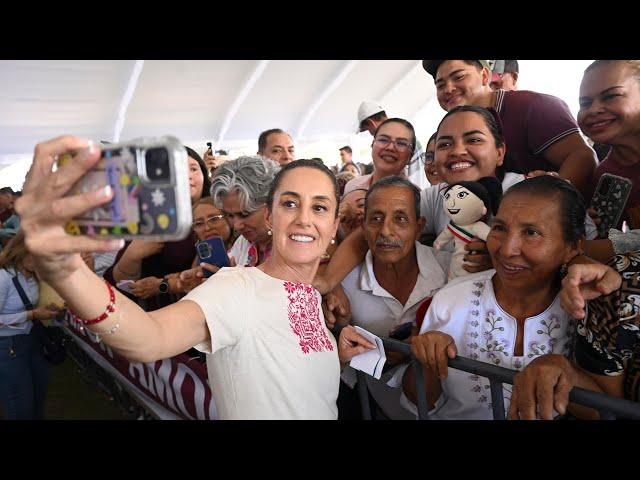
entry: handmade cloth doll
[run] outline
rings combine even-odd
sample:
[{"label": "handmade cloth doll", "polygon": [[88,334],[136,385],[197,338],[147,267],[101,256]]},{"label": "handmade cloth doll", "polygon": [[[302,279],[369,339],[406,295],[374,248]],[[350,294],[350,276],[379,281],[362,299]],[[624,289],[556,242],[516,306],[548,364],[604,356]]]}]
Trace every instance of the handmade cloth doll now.
[{"label": "handmade cloth doll", "polygon": [[446,215],[451,219],[448,225],[434,241],[433,246],[439,250],[452,240],[455,246],[449,269],[449,280],[470,273],[463,269],[465,250],[465,245],[471,242],[474,237],[485,241],[490,230],[489,226],[484,222],[488,209],[494,216],[497,211],[502,193],[502,186],[498,179],[491,177],[485,177],[475,182],[459,182],[449,186],[444,192],[444,200],[443,207]]}]

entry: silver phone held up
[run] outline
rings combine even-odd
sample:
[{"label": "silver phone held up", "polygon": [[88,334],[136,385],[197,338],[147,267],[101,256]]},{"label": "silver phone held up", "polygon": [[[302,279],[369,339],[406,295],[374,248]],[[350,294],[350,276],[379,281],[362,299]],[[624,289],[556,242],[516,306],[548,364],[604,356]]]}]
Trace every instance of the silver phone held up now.
[{"label": "silver phone held up", "polygon": [[[192,221],[192,214],[189,187],[189,173],[187,153],[182,143],[175,137],[167,136],[155,138],[144,138],[103,146],[99,162],[78,181],[68,195],[92,191],[110,184],[114,193],[111,202],[91,210],[69,222],[64,229],[70,234],[81,234],[109,238],[137,239],[159,241],[175,241],[184,239],[190,232]],[[65,157],[58,161],[61,167],[71,157]]]}]

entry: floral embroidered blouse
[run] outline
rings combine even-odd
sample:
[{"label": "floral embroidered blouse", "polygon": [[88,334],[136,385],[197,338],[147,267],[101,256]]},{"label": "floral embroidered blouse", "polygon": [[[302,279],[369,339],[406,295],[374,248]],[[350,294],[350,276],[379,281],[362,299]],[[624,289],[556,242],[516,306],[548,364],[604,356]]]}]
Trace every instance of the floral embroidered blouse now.
[{"label": "floral embroidered blouse", "polygon": [[[524,325],[524,349],[522,357],[514,355],[518,321],[499,306],[494,293],[492,279],[495,274],[494,269],[459,278],[450,283],[435,295],[419,333],[435,330],[441,331],[453,337],[460,356],[515,370],[521,370],[538,356],[549,353],[568,355],[573,341],[574,321],[562,310],[558,295],[541,314],[526,319]],[[433,419],[493,419],[489,379],[449,368],[447,378],[442,381],[443,392],[431,414]],[[503,384],[505,411],[508,411],[512,385]]]}]

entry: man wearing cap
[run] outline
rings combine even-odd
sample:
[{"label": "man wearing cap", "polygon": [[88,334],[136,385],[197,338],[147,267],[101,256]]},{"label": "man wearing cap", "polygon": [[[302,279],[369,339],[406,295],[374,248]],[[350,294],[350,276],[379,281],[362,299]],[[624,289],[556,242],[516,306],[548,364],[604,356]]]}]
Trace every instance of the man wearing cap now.
[{"label": "man wearing cap", "polygon": [[505,170],[525,174],[537,170],[556,171],[580,190],[586,199],[591,197],[590,181],[597,163],[595,154],[580,135],[578,127],[565,102],[555,96],[528,91],[491,90],[490,84],[492,79],[491,66],[488,60],[423,60],[423,67],[434,78],[438,101],[442,108],[448,111],[459,105],[473,105],[493,109],[502,123],[507,152],[504,164]]},{"label": "man wearing cap", "polygon": [[[379,125],[388,119],[386,112],[379,102],[370,100],[362,102],[358,110],[358,118],[359,132],[368,131],[373,137]],[[406,172],[408,179],[421,189],[431,186],[426,177],[422,163],[423,153],[423,148],[417,139],[414,153],[406,168]]]},{"label": "man wearing cap", "polygon": [[519,72],[519,68],[517,60],[495,60],[492,70],[492,80],[490,85],[493,90],[499,90],[499,89],[512,91],[517,89],[517,83]]}]

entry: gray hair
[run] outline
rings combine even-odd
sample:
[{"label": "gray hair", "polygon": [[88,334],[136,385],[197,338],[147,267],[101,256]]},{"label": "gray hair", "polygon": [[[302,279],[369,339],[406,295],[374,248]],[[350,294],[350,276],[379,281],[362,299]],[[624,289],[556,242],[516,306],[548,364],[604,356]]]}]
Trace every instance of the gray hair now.
[{"label": "gray hair", "polygon": [[222,199],[229,193],[237,192],[243,211],[248,212],[255,212],[261,205],[266,203],[270,188],[276,174],[280,168],[276,161],[260,156],[242,156],[234,160],[226,162],[216,169],[211,182],[211,194],[217,207],[222,209]]},{"label": "gray hair", "polygon": [[365,197],[365,218],[366,215],[369,198],[373,192],[381,188],[388,187],[396,187],[407,188],[412,192],[414,200],[414,207],[416,215],[416,219],[420,219],[420,189],[415,185],[405,178],[398,176],[389,176],[378,181],[369,188]]}]

